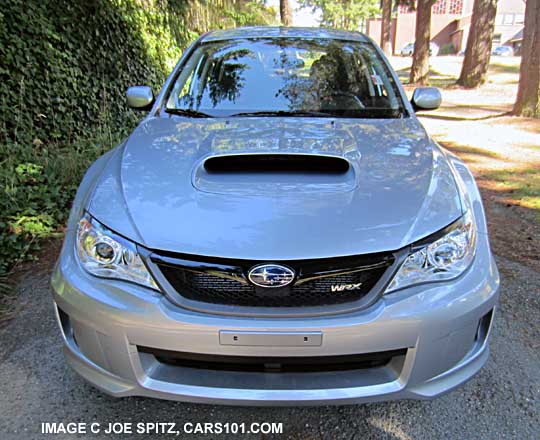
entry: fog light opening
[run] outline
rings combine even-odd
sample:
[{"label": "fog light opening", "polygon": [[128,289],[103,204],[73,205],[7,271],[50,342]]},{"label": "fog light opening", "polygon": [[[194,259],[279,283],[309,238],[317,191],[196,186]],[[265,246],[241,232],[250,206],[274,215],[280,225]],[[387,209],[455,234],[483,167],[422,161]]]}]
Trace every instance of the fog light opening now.
[{"label": "fog light opening", "polygon": [[491,326],[493,315],[493,309],[492,309],[484,315],[482,317],[479,321],[475,339],[476,343],[477,342],[483,343],[487,338]]},{"label": "fog light opening", "polygon": [[73,332],[70,320],[69,315],[62,310],[56,303],[55,305],[57,320],[58,324],[61,330],[63,338],[67,341],[71,338],[73,338]]}]

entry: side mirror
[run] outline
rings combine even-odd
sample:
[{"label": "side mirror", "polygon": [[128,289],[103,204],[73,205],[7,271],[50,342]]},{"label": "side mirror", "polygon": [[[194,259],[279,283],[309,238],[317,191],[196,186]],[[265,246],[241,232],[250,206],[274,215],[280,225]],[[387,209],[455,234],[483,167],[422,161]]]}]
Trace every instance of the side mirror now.
[{"label": "side mirror", "polygon": [[128,88],[126,93],[127,103],[130,108],[137,110],[150,110],[155,100],[153,92],[150,86],[133,86]]},{"label": "side mirror", "polygon": [[415,89],[412,97],[411,102],[415,111],[424,110],[435,110],[440,106],[442,98],[439,89],[434,87],[423,87]]}]

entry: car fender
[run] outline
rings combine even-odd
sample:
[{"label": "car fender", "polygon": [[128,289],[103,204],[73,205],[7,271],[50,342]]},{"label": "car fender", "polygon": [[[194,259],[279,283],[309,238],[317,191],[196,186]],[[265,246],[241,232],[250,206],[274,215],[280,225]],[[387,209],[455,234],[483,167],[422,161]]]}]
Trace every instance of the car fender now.
[{"label": "car fender", "polygon": [[465,206],[462,208],[467,209],[472,208],[475,218],[477,226],[477,230],[479,233],[488,234],[487,222],[480,192],[478,186],[472,173],[465,163],[456,155],[439,146],[441,150],[446,156],[453,171],[461,198]]}]

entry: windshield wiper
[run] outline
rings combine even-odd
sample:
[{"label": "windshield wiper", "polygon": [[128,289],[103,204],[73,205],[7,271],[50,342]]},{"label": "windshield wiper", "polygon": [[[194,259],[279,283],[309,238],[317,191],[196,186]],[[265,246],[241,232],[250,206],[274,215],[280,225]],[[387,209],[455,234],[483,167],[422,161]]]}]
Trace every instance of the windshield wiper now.
[{"label": "windshield wiper", "polygon": [[277,117],[286,116],[312,117],[334,117],[332,114],[324,112],[310,111],[299,111],[301,110],[293,111],[289,111],[279,110],[277,111],[260,111],[246,112],[236,113],[229,116],[231,117],[254,116],[279,116]]},{"label": "windshield wiper", "polygon": [[190,109],[174,108],[166,108],[165,111],[166,113],[176,115],[197,118],[211,118],[214,116],[199,111]]}]

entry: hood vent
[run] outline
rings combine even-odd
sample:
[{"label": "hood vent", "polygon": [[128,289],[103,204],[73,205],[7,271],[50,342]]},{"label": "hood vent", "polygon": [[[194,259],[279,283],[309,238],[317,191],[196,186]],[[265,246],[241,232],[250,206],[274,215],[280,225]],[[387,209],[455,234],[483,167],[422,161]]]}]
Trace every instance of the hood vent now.
[{"label": "hood vent", "polygon": [[291,194],[295,193],[305,195],[312,193],[319,197],[324,193],[336,194],[351,191],[356,185],[356,175],[354,165],[342,157],[310,154],[258,153],[256,154],[236,154],[212,156],[208,158],[194,170],[192,178],[193,186],[199,190],[210,193],[275,197],[279,194]]},{"label": "hood vent", "polygon": [[207,173],[212,174],[228,174],[249,173],[278,174],[282,173],[291,174],[315,174],[338,175],[347,173],[350,167],[349,162],[345,159],[339,157],[304,154],[242,154],[238,155],[215,156],[208,158],[204,163],[204,167]]}]

